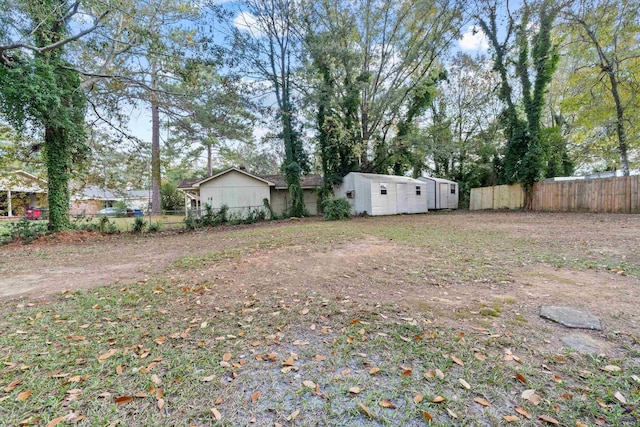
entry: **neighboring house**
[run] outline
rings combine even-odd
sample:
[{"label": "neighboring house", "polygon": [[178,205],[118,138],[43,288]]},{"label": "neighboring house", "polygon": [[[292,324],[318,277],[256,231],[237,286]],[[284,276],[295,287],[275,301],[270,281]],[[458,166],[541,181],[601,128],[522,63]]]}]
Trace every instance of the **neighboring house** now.
[{"label": "neighboring house", "polygon": [[431,210],[446,209],[457,209],[459,201],[459,188],[458,183],[446,179],[430,177],[419,177],[418,180],[425,182],[427,186],[428,202],[428,207]]},{"label": "neighboring house", "polygon": [[27,210],[46,206],[47,202],[47,182],[31,174],[20,170],[16,170],[0,177],[0,216],[6,216],[10,217],[27,215]]},{"label": "neighboring house", "polygon": [[412,178],[398,176],[351,172],[344,177],[342,184],[334,189],[334,195],[339,198],[346,197],[352,207],[352,214],[387,215],[413,213],[423,213],[428,211],[426,183]]},{"label": "neighboring house", "polygon": [[128,209],[138,209],[143,211],[147,211],[150,203],[150,195],[148,190],[128,190],[120,192],[113,190],[100,188],[96,186],[90,186],[72,193],[71,197],[70,212],[71,215],[96,215],[102,208],[113,207],[119,202],[123,202]]},{"label": "neighboring house", "polygon": [[[276,175],[258,175],[250,173],[244,169],[232,167],[207,178],[189,179],[183,180],[178,187],[185,195],[185,204],[188,210],[202,212],[207,204],[216,211],[225,205],[231,213],[242,217],[252,210],[265,210],[264,200],[267,200],[274,214],[281,215],[287,211],[288,203],[288,190],[283,177]],[[305,207],[311,215],[317,215],[317,189],[322,186],[322,179],[316,175],[300,177],[304,197]]]}]

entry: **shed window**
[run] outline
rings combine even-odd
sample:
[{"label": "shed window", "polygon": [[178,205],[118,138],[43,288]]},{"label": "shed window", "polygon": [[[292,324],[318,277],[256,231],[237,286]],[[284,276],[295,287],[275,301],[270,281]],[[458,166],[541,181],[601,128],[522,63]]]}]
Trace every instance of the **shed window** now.
[{"label": "shed window", "polygon": [[416,193],[416,195],[419,195],[417,196],[421,195],[421,186],[417,186],[415,187]]},{"label": "shed window", "polygon": [[387,195],[387,184],[385,183],[381,183],[380,186],[380,194],[383,195]]},{"label": "shed window", "polygon": [[450,184],[450,190],[451,194],[456,194],[456,185],[454,184]]},{"label": "shed window", "polygon": [[346,197],[349,199],[353,199],[354,197],[355,191],[353,190],[351,190],[346,192]]}]

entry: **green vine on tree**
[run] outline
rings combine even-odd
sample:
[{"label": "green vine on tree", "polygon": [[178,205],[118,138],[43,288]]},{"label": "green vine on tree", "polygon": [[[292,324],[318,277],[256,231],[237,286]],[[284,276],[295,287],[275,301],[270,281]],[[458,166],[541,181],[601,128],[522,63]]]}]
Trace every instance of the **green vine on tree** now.
[{"label": "green vine on tree", "polygon": [[[506,105],[501,118],[507,140],[503,158],[504,178],[505,183],[521,183],[525,190],[525,208],[531,208],[533,184],[545,174],[545,155],[541,130],[541,114],[545,101],[545,92],[551,80],[559,59],[557,48],[551,40],[551,31],[559,10],[553,1],[546,0],[539,4],[537,25],[531,25],[531,15],[534,11],[534,5],[524,4],[520,22],[516,23],[510,14],[504,42],[499,42],[498,35],[496,4],[489,8],[488,19],[478,17],[479,26],[488,37],[493,51],[494,69],[501,77],[499,97]],[[514,91],[509,76],[509,60],[510,37],[515,34],[516,55],[515,62],[515,74],[520,82],[521,100],[524,116],[519,109],[519,105],[513,98]],[[531,69],[535,75],[531,76]]]}]

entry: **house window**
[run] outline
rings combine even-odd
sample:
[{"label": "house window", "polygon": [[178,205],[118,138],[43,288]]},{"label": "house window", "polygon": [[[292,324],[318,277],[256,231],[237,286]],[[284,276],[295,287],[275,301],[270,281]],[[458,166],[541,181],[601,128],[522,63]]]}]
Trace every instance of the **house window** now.
[{"label": "house window", "polygon": [[420,196],[418,195],[421,195],[421,186],[417,186],[415,187],[416,195]]},{"label": "house window", "polygon": [[380,194],[383,195],[387,195],[387,184],[385,183],[381,183],[380,186]]},{"label": "house window", "polygon": [[353,190],[351,190],[346,192],[346,197],[349,199],[353,199],[354,197],[355,191]]},{"label": "house window", "polygon": [[451,194],[456,194],[456,185],[454,184],[450,184],[450,190]]}]

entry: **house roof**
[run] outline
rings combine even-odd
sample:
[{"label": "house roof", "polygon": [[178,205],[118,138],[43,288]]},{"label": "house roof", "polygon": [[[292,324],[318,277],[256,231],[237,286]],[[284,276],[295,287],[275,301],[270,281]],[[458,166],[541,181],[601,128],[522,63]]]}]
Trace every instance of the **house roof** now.
[{"label": "house roof", "polygon": [[232,167],[206,178],[200,180],[192,184],[192,188],[196,188],[207,182],[215,179],[230,172],[234,171],[240,173],[257,180],[261,181],[270,186],[275,184],[257,175],[252,174],[245,170],[234,167]]},{"label": "house roof", "polygon": [[186,179],[183,179],[180,183],[177,188],[180,189],[191,189],[195,183],[199,182],[203,180],[203,178],[190,178]]},{"label": "house roof", "polygon": [[138,199],[145,198],[149,198],[149,192],[146,190],[127,190],[123,192],[99,187],[97,186],[89,186],[83,188],[71,196],[75,200],[119,200],[125,198],[134,198]]},{"label": "house roof", "polygon": [[6,174],[0,178],[0,190],[5,191],[25,192],[36,193],[47,193],[47,183],[45,180],[41,179],[36,176],[21,170],[16,170]]},{"label": "house roof", "polygon": [[456,184],[456,182],[442,178],[430,177],[419,177],[418,180],[422,181],[426,181],[428,180],[440,183]]},{"label": "house roof", "polygon": [[[238,172],[263,182],[277,189],[284,189],[288,188],[284,177],[280,175],[258,175],[252,174],[242,169],[232,167],[218,173],[210,177],[204,178],[197,178],[183,179],[178,186],[178,189],[185,190],[194,190],[205,183],[232,171]],[[319,175],[316,174],[312,175],[301,176],[301,188],[312,188],[321,187],[323,184],[323,178]]]},{"label": "house roof", "polygon": [[411,183],[418,183],[421,182],[413,178],[403,176],[391,175],[387,175],[370,173],[354,172],[349,173],[354,175],[363,177],[369,179],[374,179],[378,180],[383,179],[390,182]]},{"label": "house roof", "polygon": [[[316,174],[311,175],[302,175],[300,178],[302,188],[315,188],[323,186],[324,182],[321,176]],[[278,175],[259,175],[264,179],[269,181],[273,183],[276,189],[284,189],[288,188],[286,181],[284,176]]]}]

